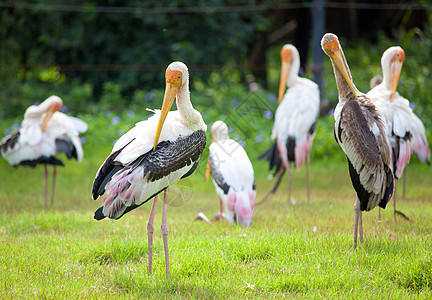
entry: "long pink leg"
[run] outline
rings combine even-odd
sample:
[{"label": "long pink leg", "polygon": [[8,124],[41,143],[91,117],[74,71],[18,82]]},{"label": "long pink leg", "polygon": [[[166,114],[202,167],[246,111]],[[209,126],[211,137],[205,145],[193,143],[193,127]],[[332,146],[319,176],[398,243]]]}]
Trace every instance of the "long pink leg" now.
[{"label": "long pink leg", "polygon": [[359,229],[360,239],[360,243],[363,243],[363,231],[362,216],[362,212],[360,209],[359,214]]},{"label": "long pink leg", "polygon": [[356,200],[354,206],[355,215],[354,232],[354,249],[357,249],[357,237],[359,221],[359,217],[361,217],[360,204],[360,202],[357,196],[356,195]]},{"label": "long pink leg", "polygon": [[48,171],[47,166],[48,165],[44,164],[45,172],[45,194],[44,203],[45,209],[47,208],[47,204],[48,190]]},{"label": "long pink leg", "polygon": [[[395,186],[393,197],[394,209],[394,221],[397,222],[396,213],[397,209],[396,211],[396,196],[397,192],[396,194],[397,190]],[[396,186],[396,183],[395,184]]]},{"label": "long pink leg", "polygon": [[166,223],[167,219],[167,196],[168,192],[166,191],[169,189],[165,189],[164,194],[163,212],[162,217],[162,223],[161,228],[164,245],[165,257],[166,267],[166,271],[167,279],[171,278],[170,277],[169,261],[168,242],[168,228]]},{"label": "long pink leg", "polygon": [[403,180],[402,193],[402,197],[404,200],[406,196],[405,192],[406,188],[406,180],[407,166],[406,166],[403,173]]},{"label": "long pink leg", "polygon": [[57,175],[56,165],[54,165],[53,170],[53,176],[52,189],[51,202],[50,206],[53,207],[54,199],[55,189],[56,173]]},{"label": "long pink leg", "polygon": [[220,197],[218,197],[219,199],[219,205],[220,203],[219,212],[220,218],[222,218],[223,212],[223,205],[222,201]]},{"label": "long pink leg", "polygon": [[288,204],[292,203],[291,202],[291,194],[292,178],[292,166],[289,166],[289,180],[288,195]]},{"label": "long pink leg", "polygon": [[149,220],[147,224],[148,242],[149,256],[149,260],[148,271],[150,277],[152,274],[152,267],[153,247],[153,239],[154,227],[153,223],[157,201],[158,196],[157,194],[154,198],[151,209]]},{"label": "long pink leg", "polygon": [[307,189],[307,203],[310,203],[310,192],[309,175],[309,162],[310,158],[308,153],[308,156],[306,158],[306,173]]}]

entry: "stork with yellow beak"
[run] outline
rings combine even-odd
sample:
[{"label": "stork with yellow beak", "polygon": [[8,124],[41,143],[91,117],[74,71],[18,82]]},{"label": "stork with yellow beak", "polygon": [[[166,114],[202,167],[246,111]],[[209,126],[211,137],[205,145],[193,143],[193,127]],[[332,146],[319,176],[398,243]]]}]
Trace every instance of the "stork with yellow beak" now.
[{"label": "stork with yellow beak", "polygon": [[47,165],[53,165],[53,177],[51,199],[51,205],[53,207],[56,172],[56,166],[63,166],[62,161],[55,157],[56,153],[64,151],[69,159],[74,158],[81,162],[83,151],[79,135],[87,130],[87,124],[83,121],[77,118],[68,116],[59,111],[63,104],[62,99],[54,95],[48,98],[38,105],[33,105],[27,108],[20,128],[4,138],[0,143],[0,151],[2,156],[13,166],[25,165],[35,167],[39,164],[43,164],[45,168],[45,199],[44,197],[45,208],[47,207],[48,187],[48,172]]},{"label": "stork with yellow beak", "polygon": [[[391,144],[392,150],[392,165],[395,176],[397,180],[404,173],[406,167],[410,160],[413,150],[420,160],[424,162],[430,163],[430,151],[425,133],[425,128],[423,124],[411,108],[408,100],[403,97],[397,92],[397,88],[400,75],[405,56],[404,50],[398,46],[394,46],[387,49],[383,54],[381,60],[381,64],[383,76],[383,81],[366,94],[371,98],[384,118],[387,129],[387,134]],[[396,218],[397,211],[395,197],[394,197],[394,217]]]},{"label": "stork with yellow beak", "polygon": [[334,133],[336,140],[346,155],[352,184],[356,192],[356,200],[354,206],[355,215],[354,230],[354,248],[357,248],[357,235],[360,231],[360,241],[363,242],[362,211],[369,211],[378,206],[385,208],[394,193],[394,177],[391,168],[391,153],[384,122],[375,105],[368,97],[357,89],[353,82],[349,68],[337,36],[331,33],[326,33],[321,40],[322,49],[329,57],[332,64],[339,96],[339,101],[334,112],[335,124]]},{"label": "stork with yellow beak", "polygon": [[[168,229],[166,224],[167,204],[167,188],[175,182],[192,174],[196,168],[206,144],[206,126],[200,113],[194,109],[190,101],[189,88],[189,77],[188,70],[185,64],[181,62],[173,62],[168,67],[165,74],[166,82],[166,88],[163,101],[162,110],[154,110],[154,115],[147,120],[139,122],[133,128],[118,139],[113,148],[112,152],[100,167],[96,175],[92,190],[92,196],[94,200],[101,198],[103,205],[93,214],[96,221],[106,218],[119,219],[125,214],[154,198],[147,227],[148,234],[149,256],[148,273],[152,275],[153,237],[154,228],[153,223],[158,194],[164,190],[164,200],[161,226],[164,245],[167,277],[170,277],[168,246]],[[178,111],[169,111],[175,99],[177,104]]]},{"label": "stork with yellow beak", "polygon": [[[318,85],[314,82],[306,78],[299,77],[300,61],[299,51],[292,45],[287,43],[281,50],[281,73],[278,98],[279,104],[275,114],[275,119],[271,137],[277,141],[264,153],[260,157],[260,159],[264,158],[269,161],[269,170],[275,169],[274,175],[279,174],[278,178],[273,188],[261,203],[269,196],[276,191],[286,169],[289,171],[289,179],[288,202],[290,202],[291,192],[292,167],[300,169],[306,162],[307,202],[310,202],[309,178],[309,155],[316,132],[316,126],[318,118],[320,98]],[[288,89],[285,93],[285,91],[288,85]]]}]

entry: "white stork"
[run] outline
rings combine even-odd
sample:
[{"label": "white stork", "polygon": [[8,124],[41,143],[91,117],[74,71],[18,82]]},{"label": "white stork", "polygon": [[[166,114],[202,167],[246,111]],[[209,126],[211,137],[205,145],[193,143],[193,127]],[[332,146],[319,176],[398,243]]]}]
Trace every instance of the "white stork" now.
[{"label": "white stork", "polygon": [[[265,158],[269,161],[269,167],[271,171],[275,167],[275,174],[279,172],[279,176],[275,185],[269,194],[265,197],[264,201],[268,196],[276,191],[286,169],[289,169],[289,183],[288,202],[290,202],[292,173],[290,164],[294,164],[299,170],[306,161],[307,185],[307,201],[310,202],[309,179],[309,155],[316,132],[316,127],[318,118],[320,98],[318,85],[312,81],[306,78],[302,78],[298,76],[300,65],[300,57],[298,51],[293,45],[288,44],[283,46],[281,53],[282,64],[278,98],[279,105],[276,111],[274,124],[271,137],[277,141],[264,153],[260,157],[260,159]],[[288,85],[288,90],[284,93]]]},{"label": "white stork", "polygon": [[339,101],[334,112],[335,122],[334,132],[336,140],[347,156],[351,180],[357,195],[354,207],[355,214],[354,237],[354,247],[357,248],[357,237],[358,227],[360,227],[360,241],[363,242],[362,218],[362,211],[369,211],[378,206],[385,208],[394,191],[394,177],[391,168],[391,150],[388,140],[384,122],[373,102],[364,94],[358,91],[353,82],[348,65],[336,35],[328,33],[323,36],[321,43],[322,49],[331,59],[339,95]]},{"label": "white stork", "polygon": [[[425,133],[425,128],[422,122],[414,113],[409,105],[409,101],[403,97],[396,91],[403,63],[405,59],[405,54],[402,48],[398,46],[394,46],[387,49],[383,54],[381,60],[382,74],[383,81],[366,94],[371,98],[386,121],[387,133],[391,144],[393,157],[393,169],[396,180],[405,172],[406,165],[409,163],[412,152],[414,151],[420,160],[420,161],[430,163],[430,151]],[[396,213],[400,213],[396,210],[396,200],[394,195],[394,216],[396,219]]]},{"label": "white stork", "polygon": [[56,173],[56,166],[63,166],[62,161],[55,157],[56,153],[61,152],[65,152],[68,159],[75,158],[80,162],[83,157],[83,151],[80,139],[79,134],[87,130],[87,124],[83,121],[77,118],[68,116],[59,111],[63,104],[62,100],[57,96],[53,95],[40,104],[28,107],[26,111],[20,128],[16,131],[5,137],[0,143],[0,148],[1,154],[12,166],[25,165],[34,167],[38,164],[44,164],[45,170],[45,207],[47,207],[48,182],[48,175],[47,164],[53,165],[53,176],[51,200],[51,206],[53,205]]},{"label": "white stork", "polygon": [[[178,180],[192,174],[196,168],[206,143],[206,126],[200,113],[194,109],[190,101],[189,88],[189,74],[186,65],[181,62],[173,62],[168,67],[165,74],[166,82],[166,89],[161,110],[155,110],[153,115],[147,120],[139,122],[133,128],[118,139],[113,148],[112,152],[100,167],[96,175],[92,190],[93,199],[101,198],[104,204],[95,212],[94,219],[100,220],[106,217],[113,219],[119,219],[126,213],[154,198],[147,227],[149,250],[149,275],[152,274],[153,236],[154,229],[153,222],[158,194],[164,190],[164,197],[162,221],[162,233],[164,244],[167,277],[169,278],[168,228],[166,223],[167,203],[167,188]],[[178,111],[169,111],[175,99],[177,104]]]},{"label": "white stork", "polygon": [[223,216],[222,207],[222,202],[225,207],[225,218],[233,225],[239,224],[247,227],[251,224],[253,216],[253,212],[255,204],[256,190],[253,167],[246,152],[239,143],[229,138],[227,125],[222,121],[217,121],[211,126],[212,142],[209,148],[209,159],[210,171],[215,189],[218,196],[220,205],[219,218]]}]

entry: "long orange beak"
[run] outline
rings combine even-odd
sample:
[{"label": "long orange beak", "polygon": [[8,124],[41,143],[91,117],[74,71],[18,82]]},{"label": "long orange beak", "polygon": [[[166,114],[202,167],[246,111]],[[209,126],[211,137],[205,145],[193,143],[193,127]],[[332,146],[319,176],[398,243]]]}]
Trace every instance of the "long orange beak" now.
[{"label": "long orange beak", "polygon": [[390,64],[391,80],[391,90],[392,92],[390,96],[390,102],[392,102],[394,98],[397,88],[398,83],[400,76],[402,65],[405,59],[405,54],[403,50],[399,49],[394,55],[391,60]]},{"label": "long orange beak", "polygon": [[182,82],[182,73],[179,71],[173,71],[168,68],[165,75],[166,79],[166,87],[162,106],[161,111],[160,117],[157,128],[156,133],[154,144],[154,150],[158,143],[161,131],[167,115],[170,110],[173,103],[175,99]]},{"label": "long orange beak", "polygon": [[347,68],[344,63],[344,61],[342,57],[342,54],[338,40],[336,38],[328,42],[322,44],[324,49],[326,53],[340,72],[347,83],[350,89],[354,95],[357,100],[358,98],[357,93],[351,78],[350,77]]},{"label": "long orange beak", "polygon": [[41,131],[44,131],[47,125],[53,114],[61,109],[61,105],[59,102],[55,102],[50,105],[45,113],[45,116],[42,123],[41,127]]},{"label": "long orange beak", "polygon": [[291,66],[292,60],[293,60],[291,50],[282,48],[281,53],[281,62],[282,60],[281,67],[281,74],[279,87],[278,102],[280,104],[283,98],[284,93],[286,89],[287,81]]}]

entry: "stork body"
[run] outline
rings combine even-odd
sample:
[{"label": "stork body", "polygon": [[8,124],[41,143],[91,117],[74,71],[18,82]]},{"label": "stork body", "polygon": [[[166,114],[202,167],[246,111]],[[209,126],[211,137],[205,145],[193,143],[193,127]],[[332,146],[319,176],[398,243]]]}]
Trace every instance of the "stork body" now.
[{"label": "stork body", "polygon": [[247,227],[251,224],[253,216],[253,212],[255,204],[256,190],[253,167],[246,152],[240,144],[229,138],[227,125],[221,121],[217,121],[211,126],[212,138],[212,143],[209,148],[209,154],[210,170],[214,186],[220,202],[220,210],[219,214],[222,215],[222,202],[225,209],[225,218],[233,225],[239,224]]},{"label": "stork body", "polygon": [[[297,49],[292,45],[285,45],[281,51],[282,66],[281,69],[281,77],[279,89],[279,105],[275,114],[275,120],[272,132],[272,138],[277,140],[260,158],[266,158],[269,162],[270,170],[274,168],[275,170],[274,174],[279,173],[279,177],[274,187],[267,197],[271,194],[275,192],[284,174],[285,170],[289,170],[289,184],[288,201],[290,203],[292,171],[292,164],[299,170],[306,162],[307,174],[307,201],[310,202],[309,181],[309,154],[311,150],[314,137],[316,133],[316,126],[318,118],[320,97],[318,85],[309,79],[299,77],[300,59]],[[284,93],[287,86],[288,90]]]},{"label": "stork body", "polygon": [[[403,97],[396,91],[401,70],[405,57],[405,53],[401,47],[395,46],[387,49],[383,54],[381,60],[381,65],[383,74],[381,83],[368,92],[367,96],[371,98],[384,118],[387,130],[388,137],[391,144],[393,161],[392,165],[395,177],[399,179],[404,172],[413,152],[417,155],[420,161],[430,163],[430,151],[425,133],[424,125],[411,109],[409,101]],[[396,217],[396,200],[394,196],[394,212]]]},{"label": "stork body", "polygon": [[1,155],[13,166],[26,165],[34,167],[38,164],[44,164],[45,170],[45,207],[47,207],[48,182],[48,174],[47,165],[53,165],[53,178],[51,198],[51,207],[53,204],[54,198],[56,167],[65,165],[55,156],[59,152],[65,152],[68,159],[75,158],[80,162],[83,157],[83,151],[80,139],[79,134],[87,130],[87,124],[78,118],[68,116],[59,111],[63,103],[59,97],[55,96],[51,96],[40,104],[31,106],[26,110],[21,127],[16,131],[5,137],[0,143],[0,147]]},{"label": "stork body", "polygon": [[[160,192],[165,190],[162,223],[162,233],[164,242],[167,278],[170,274],[169,269],[166,217],[167,203],[167,188],[178,180],[193,174],[206,143],[206,126],[200,113],[194,109],[190,101],[188,71],[186,65],[180,62],[174,62],[166,69],[166,88],[162,110],[155,110],[153,115],[149,119],[138,123],[115,143],[112,152],[98,170],[93,184],[92,195],[93,199],[101,198],[103,205],[95,213],[94,218],[100,220],[106,217],[113,219],[119,219],[126,213],[154,198],[147,229],[149,241],[149,274],[152,274],[153,221],[157,197]],[[176,98],[178,111],[168,112]]]},{"label": "stork body", "polygon": [[394,191],[394,177],[391,168],[391,150],[388,140],[384,122],[375,105],[366,95],[358,91],[354,84],[343,52],[336,35],[328,33],[323,36],[321,43],[323,50],[331,59],[339,95],[339,101],[334,112],[335,122],[335,136],[336,140],[348,158],[349,171],[353,186],[357,194],[355,205],[354,245],[356,249],[358,228],[360,224],[360,240],[363,241],[361,211],[369,211],[378,206],[385,208]]}]

